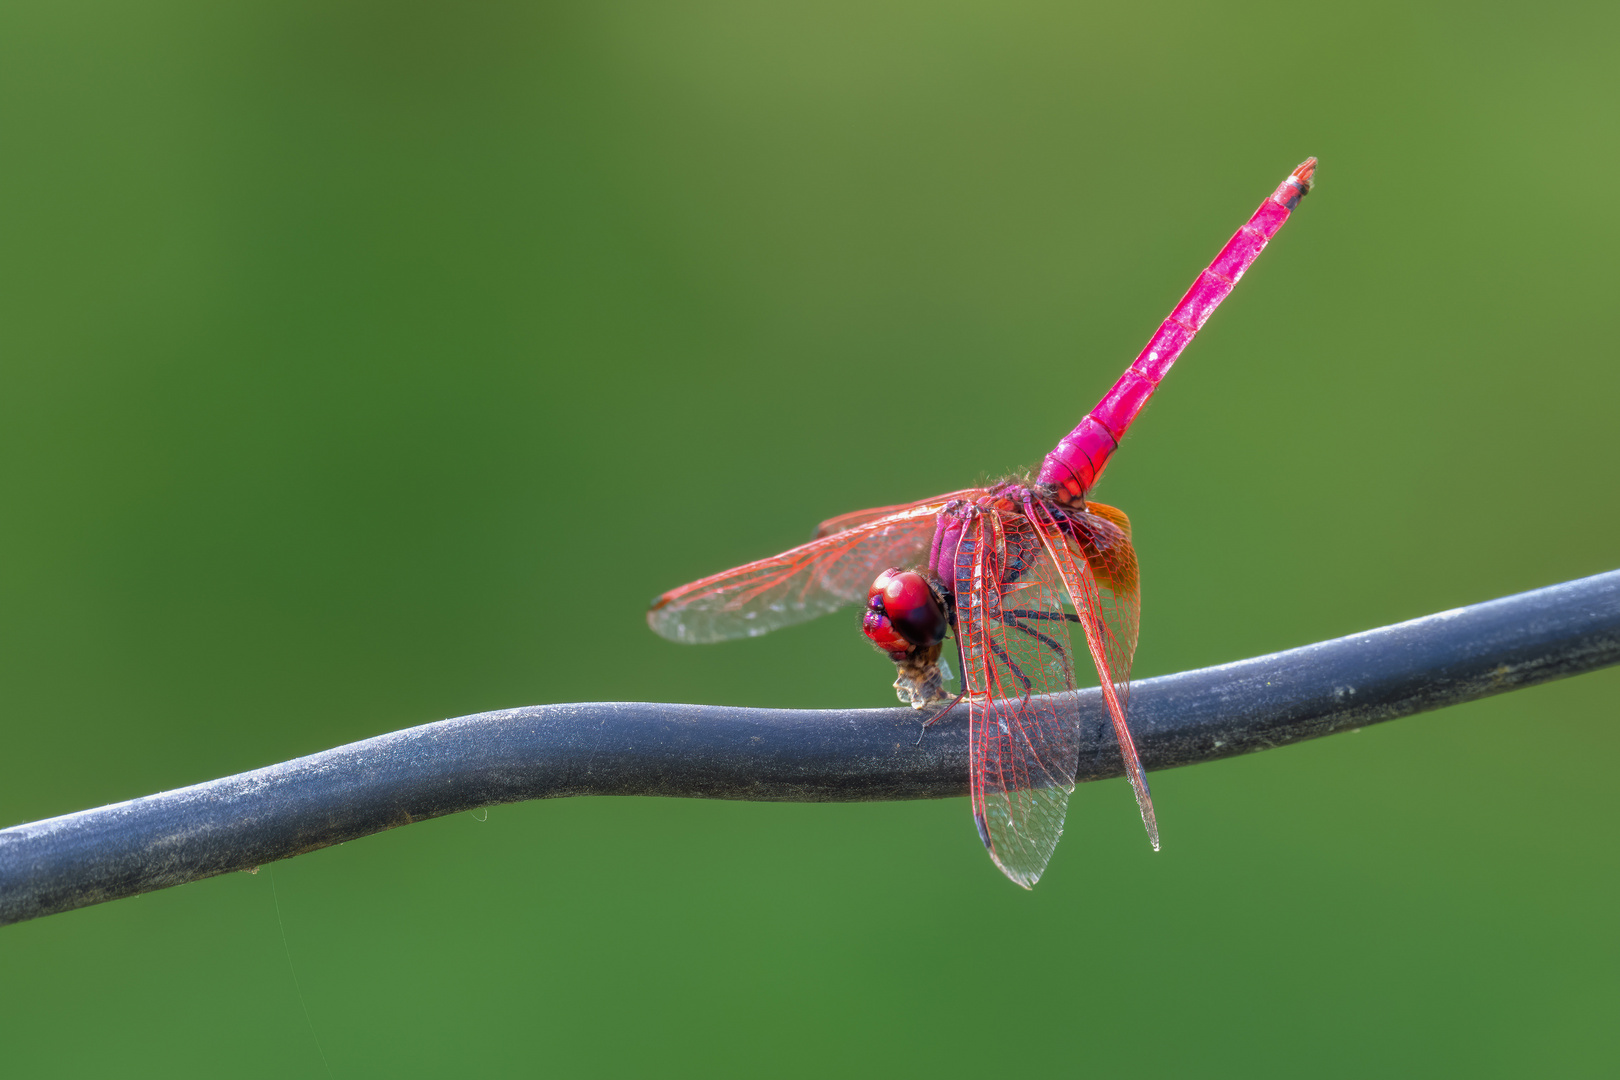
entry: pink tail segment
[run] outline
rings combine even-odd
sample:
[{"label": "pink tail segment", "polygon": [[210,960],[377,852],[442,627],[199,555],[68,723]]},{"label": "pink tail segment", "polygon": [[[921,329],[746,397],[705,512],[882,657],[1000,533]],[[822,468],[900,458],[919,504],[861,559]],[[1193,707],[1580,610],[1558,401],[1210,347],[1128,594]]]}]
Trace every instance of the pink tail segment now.
[{"label": "pink tail segment", "polygon": [[1255,212],[1200,275],[1139,356],[1090,414],[1046,456],[1037,482],[1057,486],[1059,500],[1077,504],[1094,485],[1126,431],[1179,355],[1233,288],[1312,186],[1317,161],[1313,156],[1300,165]]}]

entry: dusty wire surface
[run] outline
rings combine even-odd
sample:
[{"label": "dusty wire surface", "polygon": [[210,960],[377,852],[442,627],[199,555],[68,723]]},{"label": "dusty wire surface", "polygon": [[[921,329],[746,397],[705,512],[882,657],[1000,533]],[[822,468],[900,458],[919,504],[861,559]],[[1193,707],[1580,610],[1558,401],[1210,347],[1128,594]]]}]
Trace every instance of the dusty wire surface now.
[{"label": "dusty wire surface", "polygon": [[[539,706],[485,713],[414,727],[254,771],[135,800],[0,830],[0,925],[256,866],[412,822],[499,803],[577,795],[646,795],[788,801],[858,801],[965,796],[968,777],[966,709],[936,725],[918,747],[918,716],[910,710],[777,710],[648,703],[588,703]],[[1130,723],[1148,770],[1165,769],[1280,746],[1620,663],[1620,570],[1300,648],[1135,683],[1130,696]],[[1113,734],[1101,722],[1083,733],[1079,779],[1094,780],[1122,774]]]}]

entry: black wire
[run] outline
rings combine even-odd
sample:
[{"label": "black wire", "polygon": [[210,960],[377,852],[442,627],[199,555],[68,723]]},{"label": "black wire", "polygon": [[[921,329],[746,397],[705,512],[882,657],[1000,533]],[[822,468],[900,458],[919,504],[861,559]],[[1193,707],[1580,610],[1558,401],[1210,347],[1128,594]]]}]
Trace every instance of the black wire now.
[{"label": "black wire", "polygon": [[[912,710],[779,710],[648,703],[588,703],[539,706],[473,715],[407,729],[239,775],[127,802],[0,830],[0,924],[16,922],[267,863],[419,820],[500,803],[577,795],[645,795],[815,802],[964,796],[968,783],[966,708],[959,707],[915,745],[920,715]],[[1267,656],[1141,681],[1130,690],[1130,724],[1147,769],[1165,769],[1275,747],[1620,663],[1620,570]],[[1092,690],[1078,694],[1085,715],[1078,778],[1092,780],[1123,775],[1116,744]]]}]

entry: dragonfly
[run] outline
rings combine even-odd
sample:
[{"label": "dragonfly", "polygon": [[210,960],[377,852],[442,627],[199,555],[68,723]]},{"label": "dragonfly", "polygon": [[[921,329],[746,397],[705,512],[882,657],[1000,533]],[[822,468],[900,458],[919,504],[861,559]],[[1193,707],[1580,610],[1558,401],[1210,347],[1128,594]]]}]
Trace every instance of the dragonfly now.
[{"label": "dragonfly", "polygon": [[[932,711],[924,730],[965,701],[969,715],[970,803],[978,835],[997,867],[1025,889],[1039,881],[1059,839],[1078,767],[1080,736],[1088,719],[1111,724],[1153,850],[1161,846],[1149,785],[1127,719],[1130,672],[1140,626],[1139,572],[1126,513],[1088,498],[1130,427],[1176,360],[1314,185],[1315,157],[1294,169],[1222,248],[1103,399],[1047,454],[1037,472],[903,504],[850,512],[824,521],[807,544],[673,589],[654,600],[647,617],[653,631],[678,643],[706,643],[758,635],[863,602],[862,633],[896,665],[895,691],[913,709]],[[1090,718],[1075,685],[1087,660],[1102,691]],[[962,678],[958,695],[949,695],[943,650],[952,639]]]}]

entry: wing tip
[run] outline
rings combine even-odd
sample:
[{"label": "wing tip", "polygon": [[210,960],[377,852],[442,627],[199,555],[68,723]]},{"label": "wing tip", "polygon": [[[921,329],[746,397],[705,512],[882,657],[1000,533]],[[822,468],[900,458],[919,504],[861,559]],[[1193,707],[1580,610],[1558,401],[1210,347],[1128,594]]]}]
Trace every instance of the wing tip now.
[{"label": "wing tip", "polygon": [[[1147,786],[1145,774],[1141,772],[1140,762],[1136,760],[1134,769],[1130,770],[1129,776],[1144,826],[1147,832],[1152,848],[1156,852],[1161,849],[1160,835],[1150,791]],[[1133,758],[1135,749],[1133,745],[1132,750]]]},{"label": "wing tip", "polygon": [[690,644],[699,643],[703,640],[690,632],[686,624],[663,609],[663,604],[656,603],[647,610],[645,617],[648,628],[659,637],[669,641],[681,644]]}]

